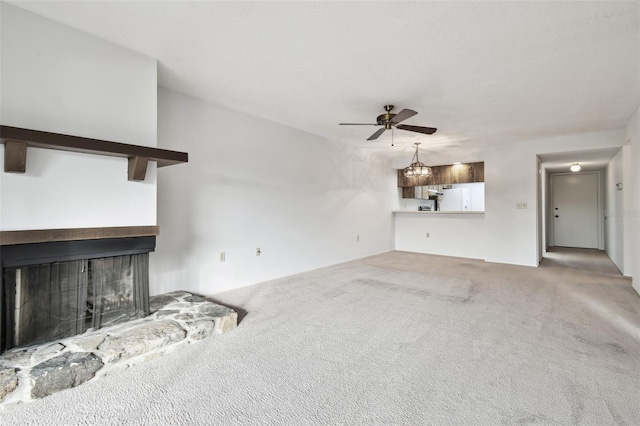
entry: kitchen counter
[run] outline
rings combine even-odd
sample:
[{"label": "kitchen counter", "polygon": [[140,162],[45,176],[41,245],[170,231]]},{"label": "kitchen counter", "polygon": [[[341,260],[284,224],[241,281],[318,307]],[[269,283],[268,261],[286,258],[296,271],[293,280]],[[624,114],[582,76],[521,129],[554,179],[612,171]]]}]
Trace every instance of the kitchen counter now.
[{"label": "kitchen counter", "polygon": [[485,211],[422,211],[405,209],[405,210],[393,210],[393,218],[395,233],[395,250],[479,259],[485,259],[486,236],[485,231]]},{"label": "kitchen counter", "polygon": [[407,210],[393,210],[392,213],[397,213],[420,214],[425,214],[429,215],[438,214],[461,214],[465,215],[470,214],[484,214],[484,211],[429,211]]}]

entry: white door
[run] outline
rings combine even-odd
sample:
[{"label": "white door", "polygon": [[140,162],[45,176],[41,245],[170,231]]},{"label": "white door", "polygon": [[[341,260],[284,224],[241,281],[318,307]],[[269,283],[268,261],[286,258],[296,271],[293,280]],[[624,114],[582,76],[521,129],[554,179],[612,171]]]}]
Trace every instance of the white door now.
[{"label": "white door", "polygon": [[584,173],[581,174],[553,175],[553,182],[553,238],[555,246],[583,248],[598,248],[598,175],[594,173]]}]

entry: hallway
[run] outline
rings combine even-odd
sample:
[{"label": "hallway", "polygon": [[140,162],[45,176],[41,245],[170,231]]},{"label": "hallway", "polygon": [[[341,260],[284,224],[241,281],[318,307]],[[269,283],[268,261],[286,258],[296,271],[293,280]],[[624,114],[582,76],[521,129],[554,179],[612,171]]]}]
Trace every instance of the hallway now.
[{"label": "hallway", "polygon": [[565,268],[574,269],[583,272],[591,272],[607,276],[616,277],[622,277],[621,273],[606,253],[603,250],[560,247],[549,247],[543,258],[540,267],[547,268]]}]

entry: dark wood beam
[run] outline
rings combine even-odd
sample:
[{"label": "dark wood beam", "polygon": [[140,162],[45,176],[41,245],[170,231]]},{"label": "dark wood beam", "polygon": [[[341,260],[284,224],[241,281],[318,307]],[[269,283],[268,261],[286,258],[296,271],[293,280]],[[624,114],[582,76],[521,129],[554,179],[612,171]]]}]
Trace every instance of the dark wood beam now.
[{"label": "dark wood beam", "polygon": [[150,161],[156,161],[159,167],[188,162],[188,153],[157,148],[102,140],[54,133],[7,126],[0,126],[0,142],[5,144],[9,141],[17,141],[26,143],[28,147],[33,147],[105,155],[129,158],[134,157],[146,158]]},{"label": "dark wood beam", "polygon": [[54,229],[32,230],[6,231],[0,231],[0,246],[35,243],[85,240],[153,236],[159,235],[159,226],[129,226],[127,227],[110,227],[88,228]]}]

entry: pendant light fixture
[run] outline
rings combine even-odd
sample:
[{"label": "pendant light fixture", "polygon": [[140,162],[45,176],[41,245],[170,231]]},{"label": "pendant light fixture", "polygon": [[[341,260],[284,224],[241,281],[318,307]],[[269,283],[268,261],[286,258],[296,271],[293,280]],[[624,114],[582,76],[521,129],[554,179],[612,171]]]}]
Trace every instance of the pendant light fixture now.
[{"label": "pendant light fixture", "polygon": [[577,172],[581,170],[581,165],[580,167],[579,163],[573,163],[570,168],[570,171],[573,172]]},{"label": "pendant light fixture", "polygon": [[432,172],[430,167],[419,161],[418,152],[418,148],[420,144],[419,142],[414,144],[416,147],[415,153],[412,159],[412,163],[407,167],[403,169],[403,174],[405,177],[409,177],[430,176]]}]

